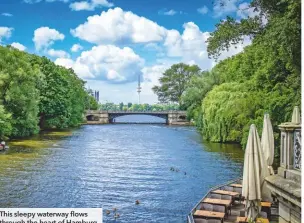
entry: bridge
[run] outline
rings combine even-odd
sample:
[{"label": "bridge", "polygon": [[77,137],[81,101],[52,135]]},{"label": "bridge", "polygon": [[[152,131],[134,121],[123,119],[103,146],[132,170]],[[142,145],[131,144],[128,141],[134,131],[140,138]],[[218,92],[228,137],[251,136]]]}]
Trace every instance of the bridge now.
[{"label": "bridge", "polygon": [[114,119],[121,116],[130,115],[148,115],[157,117],[162,118],[166,120],[166,124],[171,125],[186,125],[190,123],[186,120],[186,111],[110,111],[92,110],[88,110],[85,115],[87,124],[103,124],[114,123]]}]

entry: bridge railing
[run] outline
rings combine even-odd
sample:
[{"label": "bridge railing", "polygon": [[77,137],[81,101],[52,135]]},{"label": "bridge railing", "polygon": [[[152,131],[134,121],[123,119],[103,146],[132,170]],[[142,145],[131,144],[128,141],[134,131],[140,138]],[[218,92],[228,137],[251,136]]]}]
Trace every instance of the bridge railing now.
[{"label": "bridge railing", "polygon": [[103,113],[120,114],[160,114],[177,113],[186,113],[186,111],[175,110],[159,111],[112,111],[108,110],[110,111],[104,110],[87,110],[86,114],[87,113]]}]

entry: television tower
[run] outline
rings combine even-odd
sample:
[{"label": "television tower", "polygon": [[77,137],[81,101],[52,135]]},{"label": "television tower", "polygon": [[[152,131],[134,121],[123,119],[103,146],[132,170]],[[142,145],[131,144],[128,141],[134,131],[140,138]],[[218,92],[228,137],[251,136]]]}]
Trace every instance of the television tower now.
[{"label": "television tower", "polygon": [[141,85],[140,79],[140,75],[139,73],[138,80],[138,85],[137,90],[139,99],[138,97],[138,102],[140,105],[140,98],[141,88],[142,90]]}]

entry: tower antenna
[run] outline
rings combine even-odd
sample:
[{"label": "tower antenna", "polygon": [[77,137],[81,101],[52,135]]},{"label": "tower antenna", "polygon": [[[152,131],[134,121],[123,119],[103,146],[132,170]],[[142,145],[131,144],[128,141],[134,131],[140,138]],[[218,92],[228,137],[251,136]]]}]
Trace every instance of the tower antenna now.
[{"label": "tower antenna", "polygon": [[138,80],[138,85],[137,89],[138,95],[138,102],[140,105],[140,98],[141,88],[142,90],[141,85],[140,75],[139,73]]}]

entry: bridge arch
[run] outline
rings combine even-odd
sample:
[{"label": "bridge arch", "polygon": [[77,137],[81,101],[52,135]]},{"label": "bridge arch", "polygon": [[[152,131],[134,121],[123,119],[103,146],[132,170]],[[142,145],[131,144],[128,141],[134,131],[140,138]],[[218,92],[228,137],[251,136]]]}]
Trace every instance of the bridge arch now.
[{"label": "bridge arch", "polygon": [[[166,124],[168,123],[168,114],[154,114],[138,113],[134,113],[130,114],[126,113],[115,113],[113,114],[109,114],[109,123],[115,123],[116,120],[115,119],[120,117],[129,116],[137,115],[150,116],[160,118],[166,121],[163,123]],[[138,123],[142,123],[140,122],[135,122]],[[155,122],[150,122],[153,123]],[[155,123],[157,123],[156,121]]]}]

